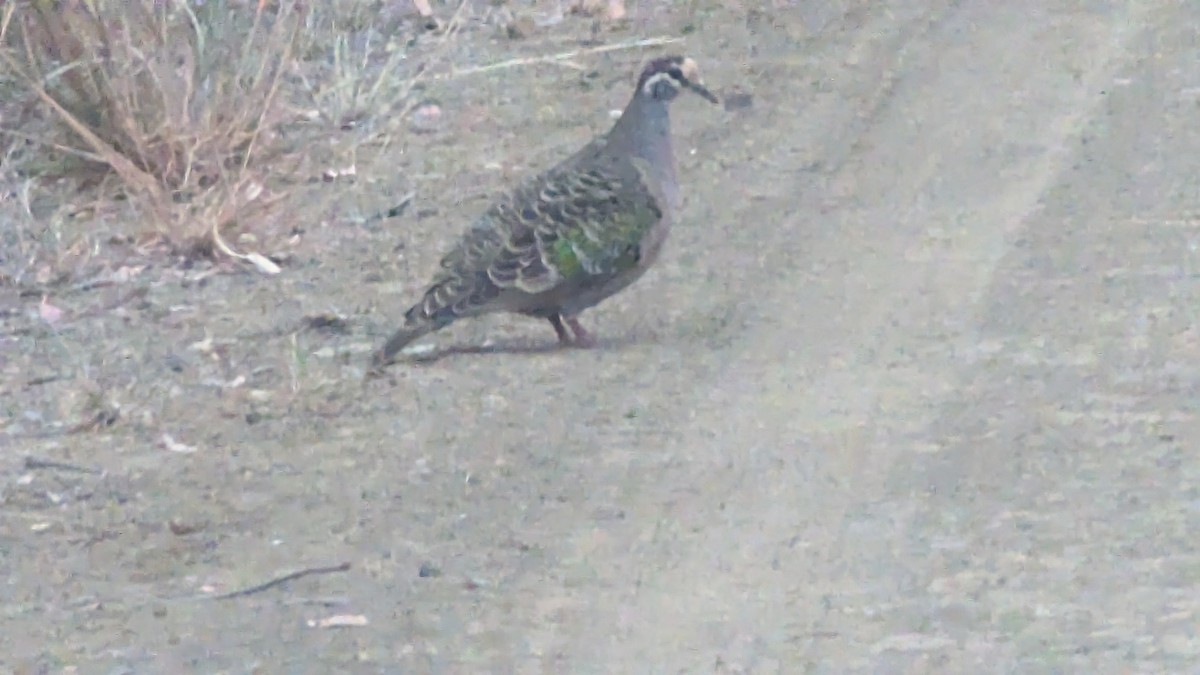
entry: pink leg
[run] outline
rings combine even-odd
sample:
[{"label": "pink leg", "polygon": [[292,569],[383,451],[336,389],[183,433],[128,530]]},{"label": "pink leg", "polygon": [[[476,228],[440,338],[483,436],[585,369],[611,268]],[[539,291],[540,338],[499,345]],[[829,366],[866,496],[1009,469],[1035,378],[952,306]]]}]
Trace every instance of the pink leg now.
[{"label": "pink leg", "polygon": [[575,334],[574,344],[579,347],[584,348],[590,348],[596,346],[596,340],[581,324],[578,319],[574,317],[565,318],[565,320]]}]

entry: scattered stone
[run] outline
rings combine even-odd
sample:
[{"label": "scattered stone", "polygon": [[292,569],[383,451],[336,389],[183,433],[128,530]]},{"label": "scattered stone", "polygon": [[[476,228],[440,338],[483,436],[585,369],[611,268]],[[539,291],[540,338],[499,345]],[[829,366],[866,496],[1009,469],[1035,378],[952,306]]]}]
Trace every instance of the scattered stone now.
[{"label": "scattered stone", "polygon": [[304,327],[311,330],[335,334],[345,334],[349,332],[349,323],[345,318],[331,313],[324,313],[311,315],[304,317],[303,322]]},{"label": "scattered stone", "polygon": [[537,27],[536,23],[529,15],[518,15],[505,25],[505,33],[508,38],[514,40],[526,39],[534,33]]},{"label": "scattered stone", "polygon": [[428,100],[417,104],[410,113],[409,118],[410,129],[416,133],[433,133],[441,127],[443,115],[442,107],[434,101]]},{"label": "scattered stone", "polygon": [[202,523],[188,522],[178,519],[173,519],[168,522],[168,529],[176,536],[185,536],[202,530],[206,526]]},{"label": "scattered stone", "polygon": [[571,8],[571,13],[587,16],[601,16],[609,21],[617,22],[627,17],[628,13],[625,7],[624,0],[578,0]]},{"label": "scattered stone", "polygon": [[723,95],[724,105],[725,110],[729,111],[733,111],[749,109],[753,107],[753,96],[749,93],[737,90]]}]

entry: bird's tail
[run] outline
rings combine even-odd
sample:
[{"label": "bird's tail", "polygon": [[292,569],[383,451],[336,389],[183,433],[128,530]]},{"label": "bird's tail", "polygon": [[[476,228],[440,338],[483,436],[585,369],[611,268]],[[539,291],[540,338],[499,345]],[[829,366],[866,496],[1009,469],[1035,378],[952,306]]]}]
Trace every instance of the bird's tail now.
[{"label": "bird's tail", "polygon": [[453,316],[446,312],[439,312],[431,316],[425,309],[423,303],[419,303],[406,312],[404,324],[392,334],[382,347],[377,350],[372,358],[372,365],[378,367],[388,363],[403,349],[412,342],[428,334],[444,327],[454,320]]}]

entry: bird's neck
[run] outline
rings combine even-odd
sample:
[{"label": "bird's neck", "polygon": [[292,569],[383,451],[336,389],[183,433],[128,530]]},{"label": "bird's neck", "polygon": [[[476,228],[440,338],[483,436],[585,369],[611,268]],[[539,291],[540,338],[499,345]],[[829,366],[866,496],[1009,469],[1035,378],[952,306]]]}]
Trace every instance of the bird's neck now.
[{"label": "bird's neck", "polygon": [[608,142],[612,146],[653,163],[672,158],[672,151],[668,105],[662,101],[657,101],[639,92],[633,98],[609,133]]},{"label": "bird's neck", "polygon": [[610,150],[643,160],[647,169],[671,207],[677,208],[681,205],[678,192],[676,162],[670,132],[670,122],[667,104],[639,93],[635,95],[609,133],[607,143]]}]

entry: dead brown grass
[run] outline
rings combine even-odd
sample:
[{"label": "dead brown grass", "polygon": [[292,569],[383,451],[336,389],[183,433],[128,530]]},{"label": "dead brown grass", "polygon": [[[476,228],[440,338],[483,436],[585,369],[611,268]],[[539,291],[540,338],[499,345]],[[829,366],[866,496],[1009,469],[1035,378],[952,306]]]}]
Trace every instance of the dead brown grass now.
[{"label": "dead brown grass", "polygon": [[[97,168],[115,172],[128,195],[138,200],[149,220],[163,235],[179,240],[231,225],[254,179],[248,169],[266,149],[260,141],[275,121],[282,77],[291,60],[306,13],[301,3],[285,0],[266,8],[265,3],[78,0],[72,2],[36,1],[8,4],[0,21],[0,58],[18,82],[46,112],[56,133],[46,138],[9,127],[5,130],[81,161],[41,167],[43,173]],[[184,202],[192,208],[174,208]]]},{"label": "dead brown grass", "polygon": [[[395,17],[380,19],[377,4],[346,0],[315,3],[298,0],[25,0],[0,4],[0,142],[0,202],[17,203],[16,214],[27,223],[61,223],[83,209],[93,213],[123,203],[121,218],[142,223],[136,235],[150,233],[174,247],[236,254],[221,239],[267,220],[288,196],[276,187],[301,165],[311,173],[313,161],[335,164],[341,157],[310,157],[319,135],[344,134],[338,153],[354,158],[358,146],[386,147],[397,130],[395,118],[402,118],[420,70],[402,62],[407,52],[394,34]],[[38,193],[55,192],[50,202],[92,201],[92,207],[70,206],[69,213],[37,214],[31,204]],[[357,125],[363,119],[390,120],[385,124]],[[441,34],[453,34],[453,19]]]},{"label": "dead brown grass", "polygon": [[[14,0],[0,3],[0,220],[17,225],[0,231],[0,283],[75,277],[112,243],[166,242],[169,251],[237,257],[271,273],[272,262],[243,246],[277,253],[272,245],[345,203],[380,187],[381,176],[395,177],[392,165],[413,128],[408,118],[430,85],[537,63],[579,67],[572,60],[592,53],[660,44],[674,40],[655,39],[522,56],[470,67],[459,62],[462,30],[478,30],[496,17],[492,3],[464,0],[438,8],[435,22],[423,3],[346,0]],[[413,190],[412,184],[393,181],[384,189],[402,195]],[[338,182],[328,189],[312,188],[320,180]],[[370,221],[373,205],[365,213],[346,216]]]}]

